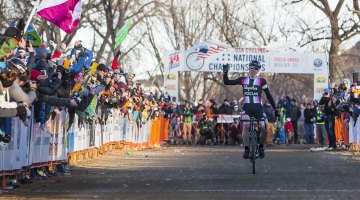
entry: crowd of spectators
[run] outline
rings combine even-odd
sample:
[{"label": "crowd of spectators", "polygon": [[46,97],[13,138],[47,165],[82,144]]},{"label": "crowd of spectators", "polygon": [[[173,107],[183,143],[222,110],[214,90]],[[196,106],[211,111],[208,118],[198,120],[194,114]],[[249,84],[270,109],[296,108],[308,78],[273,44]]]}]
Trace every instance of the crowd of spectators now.
[{"label": "crowd of spectators", "polygon": [[[281,136],[282,130],[288,143],[292,143],[299,144],[299,143],[312,144],[318,143],[321,150],[332,150],[340,147],[342,148],[349,147],[349,123],[351,117],[356,122],[360,112],[359,107],[360,103],[359,96],[360,91],[357,82],[350,84],[348,81],[344,81],[340,84],[332,84],[332,88],[325,88],[322,96],[319,101],[315,100],[311,102],[303,102],[297,103],[296,99],[292,99],[289,97],[284,95],[278,102],[278,115],[275,121],[276,130],[273,140],[267,140],[268,145],[273,145]],[[286,125],[286,122],[291,122],[291,124]]]},{"label": "crowd of spectators", "polygon": [[[112,109],[120,109],[123,116],[131,115],[132,123],[136,123],[140,126],[153,116],[158,114],[163,104],[157,92],[144,91],[142,85],[134,80],[135,74],[125,72],[120,63],[121,55],[120,50],[115,54],[111,67],[93,59],[93,52],[82,45],[82,41],[76,41],[72,48],[64,44],[56,44],[52,41],[43,41],[40,46],[33,46],[31,41],[25,39],[23,31],[25,27],[24,20],[20,20],[16,24],[6,29],[4,33],[0,35],[0,144],[7,144],[12,140],[11,135],[12,117],[18,117],[28,127],[32,116],[35,123],[39,123],[42,130],[46,130],[46,121],[52,119],[62,111],[68,112],[69,122],[65,128],[69,129],[73,124],[80,126],[85,123],[92,123],[105,124],[110,114]],[[41,177],[55,176],[55,171],[42,168],[33,168],[31,174]],[[69,173],[65,164],[61,164],[58,168],[60,173]],[[24,176],[20,179],[25,182],[30,182],[29,177]],[[79,120],[74,124],[75,115],[78,115]],[[142,114],[134,115],[141,110]]]}]

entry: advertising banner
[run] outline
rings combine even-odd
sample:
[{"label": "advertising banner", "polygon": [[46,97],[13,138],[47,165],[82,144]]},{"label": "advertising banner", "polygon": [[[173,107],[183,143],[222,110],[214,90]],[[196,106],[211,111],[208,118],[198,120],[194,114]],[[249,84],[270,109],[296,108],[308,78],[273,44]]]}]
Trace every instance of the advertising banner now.
[{"label": "advertising banner", "polygon": [[179,79],[178,75],[178,71],[182,71],[182,66],[181,62],[183,53],[179,51],[168,51],[170,52],[166,52],[166,53],[163,60],[164,68],[164,83],[165,91],[172,97],[176,97],[178,100],[178,79]]},{"label": "advertising banner", "polygon": [[249,68],[248,64],[249,64],[251,60],[257,60],[263,65],[260,72],[273,73],[290,73],[323,74],[328,72],[325,54],[317,53],[307,53],[285,52],[287,53],[270,52],[265,48],[237,48],[227,47],[207,42],[202,42],[196,44],[185,51],[184,52],[185,66],[182,70],[187,71],[216,72],[222,72],[222,67],[225,63],[230,65],[229,72],[248,72]]},{"label": "advertising banner", "polygon": [[325,88],[328,88],[328,76],[325,74],[314,74],[314,99],[319,100],[320,100],[323,94]]}]

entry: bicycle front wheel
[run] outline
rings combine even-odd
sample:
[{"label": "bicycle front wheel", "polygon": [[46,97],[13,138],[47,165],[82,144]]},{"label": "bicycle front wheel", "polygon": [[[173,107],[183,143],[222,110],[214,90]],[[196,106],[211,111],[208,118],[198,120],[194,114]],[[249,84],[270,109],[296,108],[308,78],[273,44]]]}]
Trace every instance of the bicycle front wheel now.
[{"label": "bicycle front wheel", "polygon": [[256,157],[257,141],[254,133],[252,133],[251,136],[251,155],[252,169],[252,173],[255,174],[256,172]]}]

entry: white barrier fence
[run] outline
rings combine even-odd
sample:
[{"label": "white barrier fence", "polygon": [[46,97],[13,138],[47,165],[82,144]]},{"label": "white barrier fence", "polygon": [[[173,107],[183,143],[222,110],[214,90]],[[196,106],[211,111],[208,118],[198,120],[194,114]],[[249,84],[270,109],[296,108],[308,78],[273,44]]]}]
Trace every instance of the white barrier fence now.
[{"label": "white barrier fence", "polygon": [[136,144],[140,144],[149,141],[151,121],[143,124],[140,129],[136,123],[129,123],[128,116],[123,117],[120,111],[116,110],[112,110],[112,114],[108,118],[106,125],[102,125],[94,123],[89,123],[78,124],[78,118],[76,114],[73,124],[67,133],[66,128],[68,122],[68,114],[64,111],[54,117],[46,122],[45,126],[41,127],[39,123],[34,123],[31,118],[27,128],[23,122],[16,118],[11,118],[11,141],[7,144],[0,145],[0,172],[4,171],[19,170],[26,166],[31,166],[43,163],[48,163],[52,161],[61,161],[67,159],[68,153],[88,149],[94,147],[99,147],[104,144],[111,142],[118,141],[130,142]]},{"label": "white barrier fence", "polygon": [[355,143],[359,145],[360,143],[360,117],[358,117],[357,121],[353,121],[355,120],[351,117],[350,116],[349,127],[349,143]]},{"label": "white barrier fence", "polygon": [[[17,118],[11,118],[11,141],[5,145],[0,145],[0,173],[6,171],[12,171],[21,169],[26,166],[38,166],[39,164],[65,160],[68,158],[68,153],[84,150],[95,147],[99,147],[104,144],[111,142],[119,141],[130,142],[134,144],[142,144],[150,141],[151,121],[140,124],[134,120],[133,115],[122,116],[120,111],[116,110],[111,110],[112,112],[107,121],[106,125],[101,125],[94,123],[86,123],[78,124],[78,118],[76,114],[73,125],[66,131],[68,124],[68,115],[66,111],[62,112],[46,122],[45,126],[41,127],[39,123],[34,123],[31,118],[28,128]],[[349,142],[360,145],[360,117],[356,122],[351,118],[349,125]]]}]

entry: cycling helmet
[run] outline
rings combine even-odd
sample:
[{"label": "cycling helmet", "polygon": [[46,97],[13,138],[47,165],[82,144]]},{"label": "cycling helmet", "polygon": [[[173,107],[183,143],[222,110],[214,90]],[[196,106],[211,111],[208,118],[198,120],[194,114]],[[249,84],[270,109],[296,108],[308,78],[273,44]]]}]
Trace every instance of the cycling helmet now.
[{"label": "cycling helmet", "polygon": [[21,74],[25,73],[26,71],[26,66],[25,64],[21,59],[17,58],[11,58],[11,59],[6,61],[6,67],[9,69],[16,68],[20,73]]},{"label": "cycling helmet", "polygon": [[259,70],[261,67],[261,63],[260,62],[256,60],[252,60],[249,65],[249,67],[253,67],[257,70]]}]

